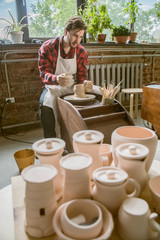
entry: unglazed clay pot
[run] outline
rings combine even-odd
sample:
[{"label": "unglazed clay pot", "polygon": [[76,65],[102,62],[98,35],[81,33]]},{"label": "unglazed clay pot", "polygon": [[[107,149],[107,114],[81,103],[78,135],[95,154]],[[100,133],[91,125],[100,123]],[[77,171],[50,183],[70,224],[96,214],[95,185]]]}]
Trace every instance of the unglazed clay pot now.
[{"label": "unglazed clay pot", "polygon": [[63,176],[61,170],[61,168],[59,162],[63,152],[64,151],[65,143],[62,139],[56,138],[45,138],[47,139],[42,139],[38,141],[35,142],[32,146],[32,147],[35,152],[35,154],[38,158],[41,164],[50,164],[54,166],[57,170],[58,171],[58,175],[55,180],[55,184],[56,192],[58,192],[62,191]]},{"label": "unglazed clay pot", "polygon": [[74,134],[73,135],[73,144],[74,152],[77,153],[84,153],[89,154],[92,158],[91,174],[96,169],[102,166],[103,166],[103,161],[100,155],[100,147],[103,141],[104,137],[103,133],[93,130],[81,130],[83,131],[79,131]]},{"label": "unglazed clay pot", "polygon": [[158,176],[156,176],[150,179],[149,182],[149,188],[152,196],[153,202],[153,206],[156,212],[160,214],[160,175]]},{"label": "unglazed clay pot", "polygon": [[159,215],[155,213],[151,213],[148,204],[145,200],[138,198],[129,198],[124,201],[119,210],[118,215],[118,230],[120,237],[124,240],[137,240],[160,239],[160,226],[155,220],[155,218]]},{"label": "unglazed clay pot", "polygon": [[150,168],[155,155],[158,139],[158,138],[154,131],[151,130],[144,127],[136,126],[122,126],[124,127],[120,127],[114,130],[111,137],[111,141],[113,149],[113,153],[115,151],[116,147],[123,143],[136,143],[144,145],[149,149],[149,155],[146,164],[146,171],[148,172]]},{"label": "unglazed clay pot", "polygon": [[87,199],[76,199],[67,203],[64,208],[61,215],[61,221],[62,229],[65,234],[70,237],[78,240],[87,239],[93,239],[98,236],[102,229],[103,222],[102,221],[102,212],[100,208],[94,201]]},{"label": "unglazed clay pot", "polygon": [[[118,210],[122,203],[126,198],[131,197],[138,196],[140,192],[140,187],[139,183],[135,180],[131,178],[129,178],[127,172],[119,168],[113,167],[101,167],[103,168],[96,169],[93,173],[93,179],[95,183],[95,185],[93,188],[93,194],[92,192],[93,199],[103,204],[113,215],[117,214]],[[128,184],[132,184],[133,189],[131,193],[127,195],[126,189],[126,185]]]},{"label": "unglazed clay pot", "polygon": [[90,182],[89,169],[92,163],[92,159],[90,155],[82,153],[71,153],[61,158],[60,163],[60,164],[64,171],[64,177],[63,196],[63,202],[64,202],[78,198],[91,198],[90,186]]},{"label": "unglazed clay pot", "polygon": [[149,153],[149,149],[143,145],[141,144],[129,143],[125,143],[127,144],[122,144],[117,147],[114,153],[114,156],[115,166],[121,168],[127,172],[129,176],[130,177],[138,181],[141,187],[141,192],[144,190],[148,181],[148,174],[146,170],[146,164],[148,157]]},{"label": "unglazed clay pot", "polygon": [[57,173],[56,168],[50,165],[44,164],[37,165],[33,165],[26,168],[22,170],[22,178],[26,181],[25,204],[25,230],[29,235],[33,237],[40,238],[52,235],[54,232],[52,225],[52,221],[54,213],[57,207],[56,194],[54,186],[54,181],[52,180],[56,177]]}]

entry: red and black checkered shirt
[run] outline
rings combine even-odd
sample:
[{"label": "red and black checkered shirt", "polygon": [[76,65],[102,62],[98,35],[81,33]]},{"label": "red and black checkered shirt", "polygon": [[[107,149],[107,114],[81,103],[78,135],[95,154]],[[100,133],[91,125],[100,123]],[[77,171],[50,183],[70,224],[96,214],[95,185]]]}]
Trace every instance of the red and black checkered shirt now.
[{"label": "red and black checkered shirt", "polygon": [[[62,58],[69,59],[74,58],[75,50],[74,48],[71,48],[68,54],[65,54],[63,47],[63,43],[62,38],[58,37],[58,38],[45,41],[42,45],[39,50],[39,66],[40,76],[42,80],[43,88],[45,84],[53,85],[57,85],[56,76],[55,74],[57,61],[58,54],[59,42],[60,40],[60,53]],[[88,61],[88,55],[84,47],[79,44],[76,48],[77,66],[77,72],[75,78],[76,83],[81,83],[85,80],[87,80],[87,70],[86,65]]]}]

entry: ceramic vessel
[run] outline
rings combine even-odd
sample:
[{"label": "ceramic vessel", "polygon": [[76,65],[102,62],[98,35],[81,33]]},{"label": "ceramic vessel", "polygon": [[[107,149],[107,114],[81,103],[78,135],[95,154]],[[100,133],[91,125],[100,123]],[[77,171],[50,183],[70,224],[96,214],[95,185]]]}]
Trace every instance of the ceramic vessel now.
[{"label": "ceramic vessel", "polygon": [[124,127],[120,127],[114,130],[111,137],[111,143],[113,148],[113,152],[115,151],[116,147],[123,143],[136,143],[144,145],[149,149],[149,155],[146,164],[146,171],[148,172],[151,166],[152,162],[153,161],[157,145],[158,139],[158,138],[154,131],[151,130],[144,127],[136,126],[122,126]]},{"label": "ceramic vessel", "polygon": [[100,208],[96,203],[91,200],[87,199],[78,199],[74,200],[73,200],[66,204],[62,212],[61,217],[61,221],[62,231],[68,236],[72,238],[81,240],[84,239],[92,239],[98,236],[101,231],[102,227],[102,212]]},{"label": "ceramic vessel", "polygon": [[50,165],[44,164],[40,164],[38,165],[33,165],[26,168],[22,170],[22,177],[26,182],[25,205],[25,230],[30,236],[40,238],[52,235],[54,232],[52,225],[52,221],[54,213],[57,207],[56,196],[53,179],[57,176],[57,172],[56,168]]},{"label": "ceramic vessel", "polygon": [[82,153],[71,153],[61,158],[60,163],[60,164],[64,171],[64,177],[63,196],[63,201],[65,202],[73,199],[84,198],[91,198],[90,185],[89,169],[92,163],[92,159],[90,155]]},{"label": "ceramic vessel", "polygon": [[115,166],[121,168],[127,172],[129,176],[130,177],[138,181],[141,187],[141,192],[144,190],[148,181],[148,174],[146,171],[146,163],[148,159],[149,151],[149,149],[143,145],[141,144],[125,143],[127,144],[122,144],[117,147],[114,153],[114,156]]},{"label": "ceramic vessel", "polygon": [[155,213],[151,213],[148,204],[145,200],[138,198],[129,198],[131,199],[126,199],[121,206],[118,213],[118,230],[120,237],[124,240],[141,240],[156,239],[158,240],[160,236],[160,226],[155,220],[155,218],[159,215]]},{"label": "ceramic vessel", "polygon": [[160,176],[156,176],[152,178],[149,181],[149,187],[153,201],[153,206],[156,212],[160,214]]},{"label": "ceramic vessel", "polygon": [[[95,182],[95,186],[93,187],[93,191],[92,196],[93,194],[93,199],[103,204],[113,215],[117,214],[118,210],[122,203],[126,198],[131,197],[138,196],[140,192],[140,186],[138,182],[133,179],[129,178],[127,172],[119,168],[113,167],[103,167],[98,169],[93,172],[93,179]],[[132,184],[133,189],[131,193],[127,195],[126,189],[126,185],[128,184]]]},{"label": "ceramic vessel", "polygon": [[73,135],[73,148],[75,153],[84,153],[89,154],[92,158],[91,174],[90,177],[92,177],[92,172],[96,169],[104,165],[100,155],[100,147],[103,141],[104,137],[103,133],[93,130],[81,130],[83,131],[79,131],[74,134]]},{"label": "ceramic vessel", "polygon": [[[105,207],[101,204],[100,203],[93,200],[91,201],[97,204],[96,205],[100,207],[102,214],[102,229],[100,233],[96,238],[92,238],[92,240],[100,240],[105,239],[105,240],[109,239],[113,231],[114,225],[113,218],[111,214],[107,209],[106,207]],[[60,240],[75,240],[75,238],[72,238],[68,236],[62,231],[61,220],[61,216],[64,208],[68,202],[63,204],[62,204],[56,211],[53,218],[53,227],[57,235]]]},{"label": "ceramic vessel", "polygon": [[112,152],[112,146],[109,144],[104,144],[106,143],[102,144],[101,143],[99,153],[103,162],[103,166],[107,166],[111,165],[112,161],[113,161]]},{"label": "ceramic vessel", "polygon": [[58,174],[55,180],[55,184],[56,192],[58,193],[62,191],[62,187],[63,179],[62,171],[59,163],[60,159],[62,156],[63,150],[64,152],[65,143],[62,139],[56,138],[45,138],[47,139],[42,139],[38,141],[35,142],[32,146],[32,147],[35,152],[35,154],[38,158],[41,164],[50,164],[54,166],[57,169],[58,173]]},{"label": "ceramic vessel", "polygon": [[86,98],[87,96],[85,93],[85,89],[84,84],[77,84],[75,85],[74,86],[74,96],[80,98]]}]

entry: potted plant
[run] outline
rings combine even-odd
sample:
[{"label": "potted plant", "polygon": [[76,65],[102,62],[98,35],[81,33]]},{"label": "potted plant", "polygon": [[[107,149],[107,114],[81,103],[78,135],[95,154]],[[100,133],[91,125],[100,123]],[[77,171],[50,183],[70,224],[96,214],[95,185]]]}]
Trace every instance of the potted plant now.
[{"label": "potted plant", "polygon": [[[126,20],[126,24],[130,24],[131,35],[129,36],[128,40],[133,41],[131,42],[135,42],[137,34],[138,33],[134,32],[134,25],[138,16],[139,16],[140,12],[139,13],[140,9],[138,5],[138,1],[135,0],[133,1],[134,0],[130,1],[127,3],[127,7],[124,9],[123,10],[124,13],[129,15],[129,17],[127,21]],[[139,5],[141,5],[140,3]]]},{"label": "potted plant", "polygon": [[80,7],[78,11],[79,14],[87,25],[87,32],[92,36],[94,40],[97,39],[98,34],[99,36],[99,42],[105,42],[106,34],[102,34],[105,29],[112,29],[111,20],[107,11],[106,5],[104,4],[103,4],[99,6],[98,7],[97,0],[86,0],[85,2],[85,6],[83,3]]},{"label": "potted plant", "polygon": [[8,19],[0,18],[0,19],[8,23],[9,25],[5,27],[5,31],[6,31],[8,37],[8,34],[10,34],[12,42],[15,43],[22,43],[23,41],[23,36],[24,32],[20,30],[24,29],[22,28],[28,25],[26,24],[22,24],[22,21],[28,16],[25,16],[18,22],[17,23],[10,11],[8,10],[9,13],[12,20],[13,21],[6,20]]},{"label": "potted plant", "polygon": [[121,25],[119,26],[114,26],[112,30],[112,36],[113,36],[115,41],[117,44],[121,43],[125,44],[128,38],[129,35],[130,37],[130,33],[131,34],[129,29],[126,27]]}]

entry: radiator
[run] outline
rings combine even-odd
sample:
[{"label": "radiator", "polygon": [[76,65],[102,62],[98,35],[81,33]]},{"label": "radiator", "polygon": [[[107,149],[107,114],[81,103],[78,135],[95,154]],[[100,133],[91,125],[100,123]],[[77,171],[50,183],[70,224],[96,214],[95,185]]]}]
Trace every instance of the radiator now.
[{"label": "radiator", "polygon": [[[116,85],[123,79],[124,79],[121,85],[121,88],[141,88],[142,86],[142,79],[143,63],[119,63],[115,64],[101,64],[91,65],[87,65],[88,75],[88,79],[92,81],[94,85],[103,86],[104,82],[107,86],[110,83],[114,83],[112,84]],[[126,99],[127,100],[128,100],[129,96],[123,96],[123,101],[125,97]]]}]

